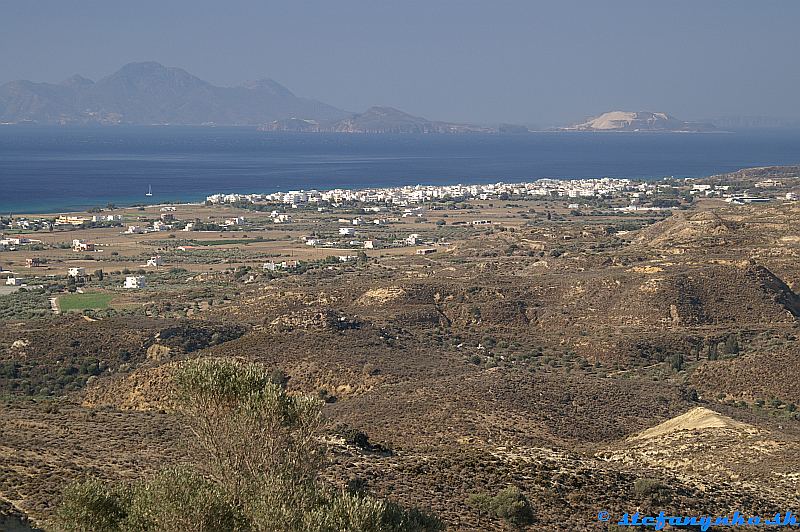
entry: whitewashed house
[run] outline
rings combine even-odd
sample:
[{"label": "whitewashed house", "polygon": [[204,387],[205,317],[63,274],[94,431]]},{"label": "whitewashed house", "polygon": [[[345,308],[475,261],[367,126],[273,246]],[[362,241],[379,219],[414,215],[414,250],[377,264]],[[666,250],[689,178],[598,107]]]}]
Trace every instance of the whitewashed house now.
[{"label": "whitewashed house", "polygon": [[77,239],[73,239],[72,244],[72,249],[75,251],[82,251],[87,252],[96,250],[96,247],[94,243],[83,240]]},{"label": "whitewashed house", "polygon": [[143,289],[146,285],[145,276],[127,276],[124,284],[124,288],[129,289]]},{"label": "whitewashed house", "polygon": [[299,262],[295,260],[291,260],[289,261],[283,261],[279,263],[272,261],[263,264],[263,269],[268,271],[287,270],[291,270],[295,269],[299,267]]},{"label": "whitewashed house", "polygon": [[85,276],[85,268],[81,267],[70,267],[67,272],[69,277],[80,278]]},{"label": "whitewashed house", "polygon": [[410,234],[405,240],[405,244],[411,246],[416,245],[422,242],[422,239],[421,239],[419,234]]},{"label": "whitewashed house", "polygon": [[225,220],[224,225],[227,226],[238,226],[243,225],[246,221],[245,217],[241,216],[237,217],[231,218],[229,218]]}]

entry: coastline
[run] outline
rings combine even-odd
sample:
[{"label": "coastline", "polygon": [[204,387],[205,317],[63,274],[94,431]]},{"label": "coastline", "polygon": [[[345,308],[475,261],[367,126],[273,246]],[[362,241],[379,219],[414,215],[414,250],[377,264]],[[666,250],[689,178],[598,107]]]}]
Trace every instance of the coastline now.
[{"label": "coastline", "polygon": [[387,187],[424,183],[438,185],[461,183],[522,182],[539,178],[578,179],[608,176],[637,179],[657,179],[665,176],[702,177],[758,166],[797,164],[800,151],[800,132],[792,131],[730,135],[654,134],[627,133],[539,132],[523,135],[405,135],[305,134],[264,133],[244,128],[188,127],[79,127],[9,126],[0,129],[0,180],[4,185],[0,208],[2,214],[23,212],[33,214],[81,212],[111,203],[121,207],[149,203],[144,195],[151,184],[158,203],[198,202],[220,190],[238,193],[271,192],[282,190]]}]

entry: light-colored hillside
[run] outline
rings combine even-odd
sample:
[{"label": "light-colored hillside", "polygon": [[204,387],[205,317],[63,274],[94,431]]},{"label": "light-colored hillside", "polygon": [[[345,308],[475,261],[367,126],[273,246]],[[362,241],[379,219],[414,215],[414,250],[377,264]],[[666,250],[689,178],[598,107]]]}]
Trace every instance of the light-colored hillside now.
[{"label": "light-colored hillside", "polygon": [[750,425],[738,421],[703,407],[697,407],[679,416],[673,418],[630,437],[629,441],[644,439],[657,438],[684,431],[700,431],[712,429],[726,429],[751,433],[758,431]]},{"label": "light-colored hillside", "polygon": [[706,131],[713,129],[710,125],[682,121],[662,112],[647,112],[611,111],[582,123],[566,128],[566,130],[587,131]]}]

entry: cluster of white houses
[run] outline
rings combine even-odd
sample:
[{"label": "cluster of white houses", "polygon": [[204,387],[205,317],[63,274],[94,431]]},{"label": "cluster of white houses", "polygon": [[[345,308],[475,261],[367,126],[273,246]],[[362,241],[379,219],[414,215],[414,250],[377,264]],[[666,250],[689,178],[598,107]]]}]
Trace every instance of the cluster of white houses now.
[{"label": "cluster of white houses", "polygon": [[594,197],[611,195],[625,191],[631,186],[632,181],[628,179],[603,178],[574,180],[544,179],[522,183],[498,183],[463,185],[421,185],[385,188],[316,190],[300,190],[267,194],[216,194],[208,196],[206,200],[209,204],[240,203],[280,203],[293,206],[318,203],[340,204],[347,202],[354,202],[376,204],[389,204],[402,206],[454,198],[475,198],[485,200],[499,197],[503,195],[520,196]]},{"label": "cluster of white houses", "polygon": [[[142,275],[131,275],[126,277],[123,286],[126,289],[141,289],[146,287],[146,278]],[[86,271],[84,267],[70,267],[67,271],[67,276],[81,282],[87,279]],[[5,280],[5,286],[26,287],[25,280],[17,274],[11,273]],[[28,265],[30,268],[30,261]]]},{"label": "cluster of white houses", "polygon": [[[531,182],[441,185],[423,185],[383,188],[316,190],[298,190],[265,194],[215,194],[207,197],[206,201],[211,204],[252,203],[279,203],[296,207],[310,204],[327,203],[335,205],[346,203],[380,204],[402,206],[459,198],[487,200],[505,197],[611,198],[618,197],[632,197],[636,194],[650,195],[673,186],[662,181],[642,181],[607,177],[596,179],[539,179]],[[729,186],[701,184],[687,178],[684,183],[690,187],[690,194],[730,198]],[[775,185],[772,181],[757,182],[755,187],[764,188]],[[789,192],[785,200],[795,200],[797,195]],[[276,223],[285,223],[286,218],[278,218]]]},{"label": "cluster of white houses", "polygon": [[[434,244],[432,241],[426,241],[417,233],[413,233],[402,239],[396,239],[389,242],[384,242],[374,239],[369,239],[363,240],[353,239],[345,242],[348,248],[363,247],[363,249],[372,249],[406,247],[425,245],[432,245],[441,246],[450,244],[441,241]],[[303,238],[305,244],[312,247],[333,248],[338,248],[342,247],[342,242],[324,239],[317,237],[311,236]],[[339,229],[339,236],[350,236],[354,237],[357,235],[356,231],[349,227],[343,227]],[[480,220],[480,221],[471,222],[476,225],[487,224],[491,222]]]}]

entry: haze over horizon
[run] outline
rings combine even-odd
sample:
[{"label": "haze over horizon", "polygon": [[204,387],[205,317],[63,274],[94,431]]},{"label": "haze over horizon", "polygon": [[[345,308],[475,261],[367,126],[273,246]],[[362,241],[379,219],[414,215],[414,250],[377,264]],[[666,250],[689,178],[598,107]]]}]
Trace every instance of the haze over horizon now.
[{"label": "haze over horizon", "polygon": [[352,111],[361,111],[373,105],[387,105],[430,119],[483,123],[507,122],[543,126],[566,124],[613,109],[663,111],[686,120],[734,116],[768,116],[800,119],[796,88],[800,79],[794,60],[800,53],[794,26],[800,18],[800,3],[781,0],[758,2],[712,0],[700,3],[681,0],[665,3],[619,0],[603,3],[580,0],[491,4],[480,1],[386,4],[352,0],[265,5],[240,1],[222,5],[204,0],[163,3],[148,0],[127,6],[90,0],[75,6],[49,0],[5,5],[0,43],[0,83],[21,79],[56,82],[77,74],[96,80],[114,72],[127,62],[151,60],[181,68],[216,85],[233,86],[250,80],[271,77],[299,95]]}]

